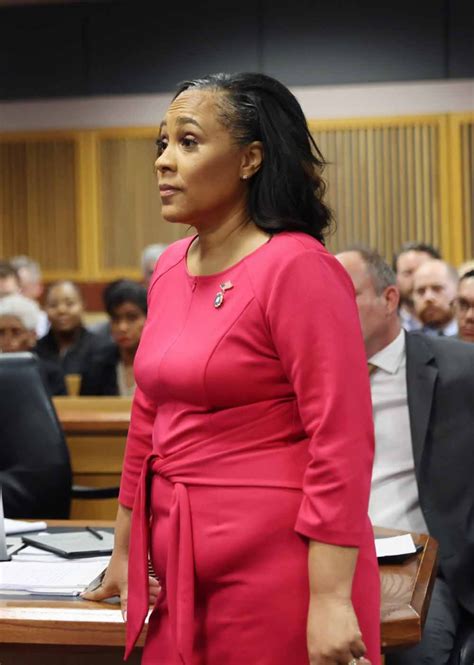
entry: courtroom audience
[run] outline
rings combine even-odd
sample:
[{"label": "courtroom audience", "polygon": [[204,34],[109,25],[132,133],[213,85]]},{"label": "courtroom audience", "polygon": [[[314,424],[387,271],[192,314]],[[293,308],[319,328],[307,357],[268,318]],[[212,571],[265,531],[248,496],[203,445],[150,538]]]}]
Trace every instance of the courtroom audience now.
[{"label": "courtroom audience", "polygon": [[[19,255],[11,258],[10,263],[17,271],[19,278],[22,295],[35,301],[39,302],[44,290],[44,286],[42,280],[42,275],[40,266],[38,262],[25,255]],[[38,338],[40,338],[46,334],[49,328],[49,322],[46,312],[40,309],[36,331]]]},{"label": "courtroom audience", "polygon": [[474,484],[471,477],[474,464],[474,348],[455,339],[441,339],[418,332],[406,333],[402,328],[398,314],[399,292],[393,271],[375,251],[356,249],[336,255],[349,274],[354,284],[370,374],[375,433],[375,453],[369,510],[374,525],[430,534],[439,542],[439,568],[421,643],[415,647],[385,656],[387,665],[447,665],[460,621],[474,621]]},{"label": "courtroom audience", "polygon": [[400,294],[400,318],[404,329],[408,331],[417,330],[422,328],[422,324],[416,314],[413,299],[413,276],[417,269],[424,263],[432,259],[440,259],[441,256],[437,249],[430,245],[425,243],[415,242],[406,242],[400,249],[393,259],[393,268],[396,274],[397,284]]},{"label": "courtroom audience", "polygon": [[474,268],[466,272],[460,277],[455,305],[455,310],[459,333],[459,338],[467,342],[474,343]]},{"label": "courtroom audience", "polygon": [[[37,343],[36,330],[39,312],[39,307],[34,301],[20,294],[14,294],[0,298],[0,351],[4,353],[12,353],[32,351]],[[51,360],[45,359],[39,359],[39,369],[44,384],[50,396],[66,394],[66,390],[63,372],[58,364]]]},{"label": "courtroom audience", "polygon": [[114,343],[97,351],[92,357],[91,362],[83,373],[81,391],[82,395],[113,395],[128,396],[133,395],[135,388],[135,381],[133,371],[133,363],[146,319],[147,309],[147,296],[145,287],[130,280],[118,280],[107,287],[104,292],[104,301],[107,312],[110,318],[111,332]]},{"label": "courtroom audience", "polygon": [[35,351],[41,358],[58,362],[62,368],[65,375],[81,375],[90,360],[90,355],[104,344],[102,339],[85,329],[82,321],[84,306],[82,295],[77,285],[67,280],[53,283],[46,289],[45,304],[45,309],[50,322],[50,331],[38,341]]},{"label": "courtroom audience", "polygon": [[9,263],[5,261],[0,261],[0,298],[16,293],[20,293],[21,288],[20,285],[20,279],[18,274],[14,267]]},{"label": "courtroom audience", "polygon": [[156,244],[148,245],[143,251],[141,257],[141,265],[143,278],[146,288],[148,288],[156,263],[160,255],[165,251],[168,246],[168,244],[158,243]]},{"label": "courtroom audience", "polygon": [[434,259],[424,263],[418,268],[413,277],[413,297],[416,315],[424,326],[420,329],[426,334],[436,336],[456,336],[459,331],[454,312],[454,302],[456,297],[458,282],[458,275],[456,270],[446,262],[438,259]]}]

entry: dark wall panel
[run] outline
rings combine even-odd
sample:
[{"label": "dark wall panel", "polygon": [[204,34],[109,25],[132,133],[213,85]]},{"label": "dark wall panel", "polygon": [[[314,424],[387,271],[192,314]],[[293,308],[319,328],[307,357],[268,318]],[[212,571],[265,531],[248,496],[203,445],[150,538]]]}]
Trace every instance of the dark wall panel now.
[{"label": "dark wall panel", "polygon": [[0,98],[15,98],[82,94],[86,94],[86,74],[83,41],[83,10],[80,5],[67,6],[27,7],[0,10]]},{"label": "dark wall panel", "polygon": [[443,78],[445,74],[443,45],[444,41],[444,0],[401,0],[396,3],[371,2],[360,0],[356,3],[300,1],[296,12],[293,4],[283,0],[264,0],[264,68],[267,73],[282,78],[286,83],[294,85],[318,85],[386,81]]},{"label": "dark wall panel", "polygon": [[173,89],[179,80],[215,71],[262,71],[280,78],[289,85],[313,85],[473,77],[473,0],[360,0],[356,3],[315,0],[208,0],[204,3],[188,0],[165,4],[122,0],[88,2],[49,6],[0,8],[0,99],[13,99],[64,96],[161,92]]},{"label": "dark wall panel", "polygon": [[90,90],[91,94],[106,93],[122,93],[168,91],[174,89],[180,80],[217,71],[256,70],[258,66],[258,26],[255,0],[247,0],[224,2],[220,0],[207,0],[204,12],[201,5],[187,3],[183,1],[164,5],[162,11],[141,8],[137,11],[125,4],[114,7],[100,7],[91,15],[88,28],[90,64]]},{"label": "dark wall panel", "polygon": [[449,13],[447,19],[447,26],[449,38],[448,61],[448,76],[451,78],[461,78],[474,76],[474,4],[473,0],[450,0],[449,7]]}]

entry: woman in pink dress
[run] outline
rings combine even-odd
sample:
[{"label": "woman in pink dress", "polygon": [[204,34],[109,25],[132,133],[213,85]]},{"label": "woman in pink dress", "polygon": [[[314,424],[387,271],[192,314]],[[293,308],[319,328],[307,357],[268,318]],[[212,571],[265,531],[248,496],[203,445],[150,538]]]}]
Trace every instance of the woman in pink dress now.
[{"label": "woman in pink dress", "polygon": [[[367,514],[373,452],[373,434],[368,375],[352,285],[341,265],[324,249],[323,238],[332,217],[323,201],[322,158],[311,137],[299,103],[283,85],[263,74],[215,75],[181,85],[161,125],[155,167],[166,221],[194,226],[198,235],[172,244],[159,259],[148,292],[148,317],[134,364],[137,384],[124,464],[113,556],[101,586],[86,597],[97,600],[119,593],[127,618],[127,656],[141,631],[149,606],[153,602],[142,662],[147,665],[331,665],[379,663],[380,643],[379,578],[371,526]],[[147,575],[149,557],[160,583]]]}]

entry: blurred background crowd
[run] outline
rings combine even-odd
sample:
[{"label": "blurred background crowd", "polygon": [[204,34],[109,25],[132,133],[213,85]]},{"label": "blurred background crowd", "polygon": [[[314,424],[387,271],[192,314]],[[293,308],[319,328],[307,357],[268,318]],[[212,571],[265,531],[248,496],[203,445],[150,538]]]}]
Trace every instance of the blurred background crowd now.
[{"label": "blurred background crowd", "polygon": [[[142,280],[117,279],[105,285],[102,292],[103,312],[88,314],[87,306],[79,285],[69,280],[59,280],[43,285],[40,264],[31,257],[20,255],[0,262],[0,352],[32,351],[38,355],[43,378],[50,394],[111,395],[131,396],[134,390],[133,361],[147,315],[147,289],[156,260],[166,247],[163,243],[144,247],[141,259]],[[391,261],[400,295],[399,315],[406,332],[418,330],[428,335],[452,337],[474,343],[474,259],[456,267],[444,261],[438,249],[426,243],[414,241],[402,245]]]}]

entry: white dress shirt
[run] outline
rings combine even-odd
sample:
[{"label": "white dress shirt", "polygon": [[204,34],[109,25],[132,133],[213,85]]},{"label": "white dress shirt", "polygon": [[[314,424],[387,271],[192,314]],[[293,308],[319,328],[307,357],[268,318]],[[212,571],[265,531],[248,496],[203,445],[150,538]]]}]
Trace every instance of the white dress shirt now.
[{"label": "white dress shirt", "polygon": [[370,376],[375,432],[375,454],[369,508],[369,515],[374,525],[418,532],[427,533],[427,527],[419,503],[414,464],[407,398],[405,334],[402,329],[396,339],[369,359],[369,363],[378,367]]},{"label": "white dress shirt", "polygon": [[422,329],[422,323],[412,314],[405,307],[401,306],[399,310],[399,315],[401,322],[403,328],[408,332]]},{"label": "white dress shirt", "polygon": [[444,336],[449,337],[458,335],[458,326],[457,321],[454,319],[445,326],[441,328],[434,328],[428,325],[427,325],[422,328],[422,332],[429,335],[434,336]]}]

